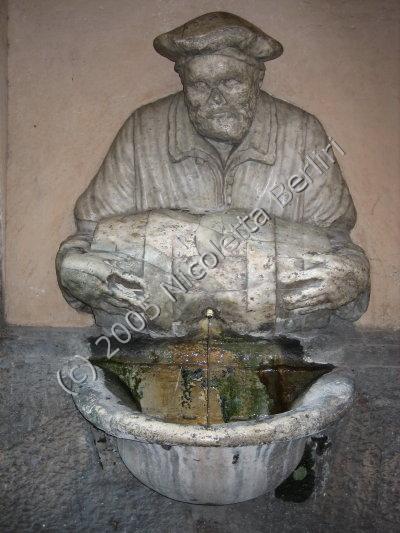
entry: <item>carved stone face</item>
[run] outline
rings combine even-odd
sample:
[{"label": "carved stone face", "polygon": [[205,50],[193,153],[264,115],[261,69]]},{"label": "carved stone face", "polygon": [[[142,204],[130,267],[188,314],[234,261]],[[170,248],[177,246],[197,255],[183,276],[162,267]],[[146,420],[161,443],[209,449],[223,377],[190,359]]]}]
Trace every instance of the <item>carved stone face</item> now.
[{"label": "carved stone face", "polygon": [[253,120],[259,91],[263,78],[263,71],[242,61],[229,57],[217,55],[205,55],[195,57],[184,65],[183,69],[180,73],[190,120],[199,134],[211,139],[235,144],[239,143],[247,132]]}]

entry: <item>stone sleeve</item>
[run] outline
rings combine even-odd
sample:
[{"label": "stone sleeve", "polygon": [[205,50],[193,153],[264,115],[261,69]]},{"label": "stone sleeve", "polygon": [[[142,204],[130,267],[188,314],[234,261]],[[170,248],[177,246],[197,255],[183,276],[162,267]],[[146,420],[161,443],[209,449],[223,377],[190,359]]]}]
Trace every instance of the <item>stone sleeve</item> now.
[{"label": "stone sleeve", "polygon": [[[334,311],[336,315],[345,320],[356,321],[364,314],[368,307],[370,296],[370,265],[367,257],[362,248],[352,242],[349,234],[345,231],[332,228],[329,231],[329,236],[332,248],[337,255],[341,255],[352,261],[353,265],[354,276],[359,290],[358,295],[354,300],[340,307]],[[347,280],[350,283],[354,280]]]},{"label": "stone sleeve", "polygon": [[78,310],[88,312],[92,312],[89,306],[77,299],[66,289],[62,283],[61,274],[61,265],[64,258],[68,253],[85,253],[90,247],[93,234],[88,227],[89,233],[77,233],[71,236],[62,242],[58,251],[55,262],[58,282],[60,288],[63,296],[69,305]]},{"label": "stone sleeve", "polygon": [[126,121],[119,131],[112,144],[98,172],[86,189],[78,199],[76,203],[74,212],[77,229],[77,233],[64,241],[61,245],[56,257],[56,268],[59,284],[65,299],[74,308],[85,311],[90,312],[90,308],[70,294],[61,283],[60,270],[62,261],[67,253],[84,253],[89,250],[94,231],[98,221],[109,216],[135,213],[135,195],[134,150],[133,134],[134,113]]},{"label": "stone sleeve", "polygon": [[[307,122],[304,160],[309,155],[322,171],[317,170],[313,164],[309,163],[307,172],[311,180],[308,187],[304,192],[304,215],[303,222],[326,227],[332,226],[345,229],[349,231],[354,227],[356,219],[356,211],[347,185],[343,177],[332,148],[336,146],[328,138],[320,122],[310,114]],[[323,163],[317,157],[320,157]]]},{"label": "stone sleeve", "polygon": [[[359,292],[356,299],[336,310],[335,314],[344,319],[353,321],[358,320],[368,307],[370,290],[370,269],[368,260],[363,250],[352,242],[349,233],[356,223],[356,211],[347,185],[343,177],[332,147],[336,146],[327,136],[321,124],[314,116],[310,115],[308,119],[305,148],[305,158],[308,154],[321,169],[321,174],[314,167],[310,166],[312,181],[305,192],[304,222],[330,228],[331,242],[336,253],[345,257],[354,264],[354,271],[356,275]],[[317,156],[319,156],[325,164],[321,163]]]},{"label": "stone sleeve", "polygon": [[135,213],[135,177],[134,154],[134,142],[133,135],[134,113],[126,121],[119,131],[112,144],[99,170],[86,189],[78,199],[75,208],[75,217],[78,231],[86,231],[87,225],[113,215],[130,214]]}]

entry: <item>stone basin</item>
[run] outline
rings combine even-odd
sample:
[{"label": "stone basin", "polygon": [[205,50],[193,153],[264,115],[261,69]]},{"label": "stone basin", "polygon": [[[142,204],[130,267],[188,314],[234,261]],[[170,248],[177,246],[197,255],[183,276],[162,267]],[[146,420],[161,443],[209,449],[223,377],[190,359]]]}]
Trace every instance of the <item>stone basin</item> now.
[{"label": "stone basin", "polygon": [[352,402],[354,391],[352,380],[345,372],[334,367],[305,361],[297,347],[285,341],[272,342],[241,339],[219,339],[210,343],[203,341],[137,343],[134,349],[111,359],[96,357],[92,359],[97,377],[75,385],[75,403],[83,415],[98,428],[116,437],[120,454],[128,469],[142,482],[159,493],[177,500],[198,504],[228,504],[252,499],[275,488],[290,475],[300,461],[308,438],[321,432],[341,418]]}]

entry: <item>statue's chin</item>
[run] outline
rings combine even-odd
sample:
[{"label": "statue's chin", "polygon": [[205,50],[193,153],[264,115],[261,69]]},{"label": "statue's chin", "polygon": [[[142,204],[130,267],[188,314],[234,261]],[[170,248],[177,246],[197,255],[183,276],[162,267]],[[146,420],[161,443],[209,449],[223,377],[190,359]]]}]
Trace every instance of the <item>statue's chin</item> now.
[{"label": "statue's chin", "polygon": [[196,121],[195,127],[199,134],[207,138],[217,141],[228,142],[228,143],[239,144],[247,132],[252,121],[241,121],[229,119],[225,120],[218,119],[204,121]]}]

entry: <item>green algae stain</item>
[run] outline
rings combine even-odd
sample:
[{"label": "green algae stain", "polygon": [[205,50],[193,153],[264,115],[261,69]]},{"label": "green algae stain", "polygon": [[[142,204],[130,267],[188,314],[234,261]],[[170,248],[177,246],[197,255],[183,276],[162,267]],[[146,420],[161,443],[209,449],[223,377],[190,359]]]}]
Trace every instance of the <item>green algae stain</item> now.
[{"label": "green algae stain", "polygon": [[196,368],[194,369],[181,367],[181,380],[182,378],[181,387],[181,407],[190,407],[192,398],[192,390],[195,382],[202,382],[204,379],[204,374],[202,368]]},{"label": "green algae stain", "polygon": [[143,391],[141,386],[142,380],[142,373],[146,371],[146,367],[142,364],[140,367],[132,365],[124,364],[118,361],[110,360],[104,360],[96,362],[98,366],[113,373],[127,386],[136,402],[140,405],[140,402],[143,397]]},{"label": "green algae stain", "polygon": [[293,479],[296,481],[302,481],[307,475],[307,469],[304,467],[306,466],[299,466],[293,473]]},{"label": "green algae stain", "polygon": [[223,421],[226,423],[231,421],[246,420],[252,419],[263,414],[268,414],[269,410],[269,401],[265,389],[259,381],[257,373],[251,370],[235,369],[225,369],[220,376],[214,378],[210,386],[214,386],[218,392]]},{"label": "green algae stain", "polygon": [[96,360],[95,364],[117,376],[128,388],[142,412],[168,422],[187,424],[215,424],[249,420],[265,415],[273,415],[290,409],[293,401],[319,377],[334,367],[308,363],[292,351],[291,347],[272,342],[243,339],[221,338],[213,342],[208,353],[203,342],[165,342],[143,346],[133,355]]}]

